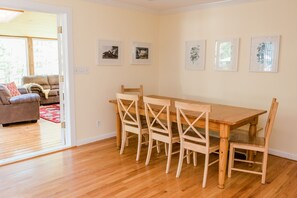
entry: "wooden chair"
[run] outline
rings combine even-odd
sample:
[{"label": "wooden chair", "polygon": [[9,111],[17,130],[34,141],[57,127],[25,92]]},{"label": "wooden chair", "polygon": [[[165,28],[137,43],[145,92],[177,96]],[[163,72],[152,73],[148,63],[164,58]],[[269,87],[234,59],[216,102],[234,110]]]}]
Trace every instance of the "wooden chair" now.
[{"label": "wooden chair", "polygon": [[121,85],[121,93],[130,94],[135,94],[139,96],[143,96],[143,85],[139,85],[141,86],[138,88],[128,88],[123,85]]},{"label": "wooden chair", "polygon": [[[139,95],[137,96],[142,97],[143,95],[143,85],[139,85],[141,86],[138,88],[128,88],[123,85],[121,85],[121,93],[124,94],[128,94]],[[140,118],[142,125],[146,125],[146,120],[145,116],[140,115]],[[127,139],[126,144],[127,147],[129,144],[129,139]],[[147,137],[146,140],[147,142]]]},{"label": "wooden chair", "polygon": [[[180,175],[183,163],[183,159],[189,155],[184,156],[185,149],[191,151],[200,153],[205,154],[205,158],[204,173],[202,187],[205,188],[207,179],[208,167],[217,162],[218,162],[218,159],[213,161],[214,162],[209,163],[209,155],[219,150],[219,138],[213,137],[209,135],[209,114],[211,111],[211,105],[205,105],[193,104],[181,102],[175,102],[177,118],[178,127],[180,139],[180,153],[177,172],[176,175],[177,179]],[[198,121],[202,121],[206,123],[198,127],[194,126]]]},{"label": "wooden chair", "polygon": [[120,154],[124,154],[123,153],[127,139],[133,136],[128,137],[128,133],[132,133],[137,135],[138,137],[138,146],[137,150],[136,161],[138,161],[140,156],[141,147],[144,142],[142,142],[142,136],[149,133],[147,128],[142,128],[142,126],[139,114],[138,107],[139,96],[138,95],[134,95],[122,94],[119,93],[115,96],[117,96],[117,100],[118,108],[122,124],[122,140]]},{"label": "wooden chair", "polygon": [[172,148],[173,144],[179,142],[177,130],[175,134],[172,130],[170,118],[170,100],[164,99],[160,99],[145,97],[143,97],[145,107],[145,111],[149,132],[149,144],[146,162],[146,165],[148,165],[150,161],[153,145],[153,141],[156,140],[158,150],[158,142],[162,142],[168,144],[168,148],[166,152],[167,160],[166,173],[168,173],[170,168],[171,158],[172,155],[179,152],[172,152]]},{"label": "wooden chair", "polygon": [[[268,153],[268,149],[269,141],[277,110],[278,106],[278,103],[275,98],[273,98],[265,128],[264,135],[264,137],[251,137],[247,134],[241,134],[237,136],[233,136],[230,140],[229,166],[228,167],[228,177],[231,177],[231,174],[232,170],[237,171],[255,174],[261,175],[262,176],[261,183],[265,185],[266,175],[267,165]],[[243,149],[256,152],[262,152],[263,154],[262,162],[246,160],[239,159],[235,159],[234,157],[234,153],[235,149]],[[234,161],[238,161],[243,162],[254,164],[258,164],[262,165],[262,170],[260,171],[256,171],[248,170],[237,168],[234,167]]]}]

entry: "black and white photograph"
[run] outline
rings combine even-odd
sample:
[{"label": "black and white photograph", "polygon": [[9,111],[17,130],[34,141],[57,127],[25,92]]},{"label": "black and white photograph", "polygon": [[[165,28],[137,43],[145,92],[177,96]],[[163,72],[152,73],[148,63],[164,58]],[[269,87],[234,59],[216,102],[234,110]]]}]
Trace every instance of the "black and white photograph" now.
[{"label": "black and white photograph", "polygon": [[148,59],[149,57],[149,48],[143,47],[136,47],[136,59]]},{"label": "black and white photograph", "polygon": [[122,53],[121,42],[119,41],[103,40],[99,40],[98,45],[97,64],[100,65],[121,65],[121,64],[122,56],[121,58]]},{"label": "black and white photograph", "polygon": [[119,46],[103,46],[102,49],[103,47],[102,59],[118,59],[118,56]]},{"label": "black and white photograph", "polygon": [[143,64],[151,64],[151,55],[152,57],[151,50],[151,44],[149,43],[138,42],[134,42],[133,44],[132,53],[132,64],[136,64],[140,65]]}]

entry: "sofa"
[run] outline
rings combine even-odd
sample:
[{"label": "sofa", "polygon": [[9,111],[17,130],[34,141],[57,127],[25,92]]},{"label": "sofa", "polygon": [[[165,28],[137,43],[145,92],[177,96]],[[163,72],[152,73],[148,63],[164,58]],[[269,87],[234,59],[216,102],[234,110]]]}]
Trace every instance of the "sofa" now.
[{"label": "sofa", "polygon": [[0,84],[0,123],[4,126],[6,126],[11,123],[21,122],[28,121],[35,122],[40,118],[39,107],[40,98],[38,94],[33,93],[29,93],[24,89],[19,89],[19,90],[21,94],[22,95],[12,96],[10,92],[4,84]]},{"label": "sofa", "polygon": [[60,102],[59,87],[59,75],[34,75],[32,76],[24,76],[22,79],[23,86],[31,93],[37,93],[40,97],[40,104],[42,105],[58,103]]}]

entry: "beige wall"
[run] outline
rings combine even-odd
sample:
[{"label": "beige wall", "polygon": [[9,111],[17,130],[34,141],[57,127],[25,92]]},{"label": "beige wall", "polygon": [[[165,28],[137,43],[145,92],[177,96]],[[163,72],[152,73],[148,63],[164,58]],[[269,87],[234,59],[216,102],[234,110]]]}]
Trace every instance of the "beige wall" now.
[{"label": "beige wall", "polygon": [[[188,98],[196,98],[202,100],[248,107],[268,109],[271,101],[272,97],[277,97],[280,103],[274,130],[272,135],[270,148],[276,152],[284,152],[293,155],[297,160],[297,148],[296,144],[297,134],[296,124],[297,120],[297,60],[296,56],[297,48],[297,27],[291,23],[297,19],[297,1],[293,0],[263,0],[263,1],[233,5],[234,6],[212,8],[204,9],[183,13],[168,15],[160,17],[159,58],[159,94],[176,96]],[[252,36],[279,35],[281,35],[279,69],[279,73],[253,73],[249,72],[249,66],[250,44]],[[214,71],[214,51],[215,39],[230,38],[235,38],[240,37],[239,64],[239,68],[238,72],[224,72]],[[185,47],[185,41],[207,39],[206,54],[206,67],[205,71],[188,71],[184,69],[185,61],[184,55]],[[261,117],[261,123],[266,120],[266,115]]]},{"label": "beige wall", "polygon": [[17,17],[11,21],[7,23],[0,23],[0,35],[24,36],[37,37],[53,38],[57,38],[57,26],[56,22],[57,22],[56,16],[57,15],[53,14],[34,12],[25,11],[25,12]]},{"label": "beige wall", "polygon": [[[109,100],[115,98],[115,94],[120,91],[120,85],[123,84],[129,86],[138,86],[143,83],[145,94],[157,93],[158,87],[158,70],[157,66],[158,54],[158,16],[131,10],[106,6],[86,1],[78,0],[53,0],[40,0],[37,2],[42,2],[49,3],[70,8],[72,13],[72,25],[73,39],[74,63],[73,67],[86,67],[90,71],[86,74],[75,74],[75,102],[77,139],[78,143],[82,143],[94,140],[115,131],[115,115],[113,105],[109,104]],[[98,39],[118,40],[123,42],[124,55],[122,66],[96,66],[96,56]],[[133,41],[152,43],[153,53],[153,63],[150,65],[131,65],[131,50]],[[97,127],[97,120],[101,120],[101,127]]]},{"label": "beige wall", "polygon": [[[122,8],[111,7],[81,0],[36,0],[34,1],[68,7],[72,10],[73,34],[74,67],[86,67],[90,70],[88,74],[75,74],[75,95],[76,125],[78,141],[85,142],[115,131],[115,117],[112,105],[108,103],[109,98],[114,98],[121,84],[132,85],[144,84],[145,94],[158,93],[164,95],[192,98],[208,101],[257,108],[268,109],[273,96],[280,100],[280,106],[271,141],[271,148],[275,153],[287,155],[296,159],[297,151],[295,143],[297,138],[295,123],[297,122],[297,96],[296,87],[297,61],[296,57],[297,45],[297,29],[293,23],[297,16],[296,8],[297,2],[293,0],[263,0],[229,6],[203,9],[176,14],[158,16],[144,12],[135,11]],[[279,73],[249,73],[249,57],[250,41],[252,36],[267,35],[281,34]],[[214,39],[240,37],[239,72],[219,72],[213,70],[214,54]],[[96,47],[98,38],[123,41],[124,51],[124,66],[96,66]],[[198,39],[207,39],[206,58],[206,71],[185,71],[184,66],[184,59],[185,41]],[[154,51],[153,64],[144,66],[130,65],[132,41],[152,42]],[[97,120],[101,120],[101,127],[97,128]],[[265,122],[266,116],[262,116],[261,123]]]}]

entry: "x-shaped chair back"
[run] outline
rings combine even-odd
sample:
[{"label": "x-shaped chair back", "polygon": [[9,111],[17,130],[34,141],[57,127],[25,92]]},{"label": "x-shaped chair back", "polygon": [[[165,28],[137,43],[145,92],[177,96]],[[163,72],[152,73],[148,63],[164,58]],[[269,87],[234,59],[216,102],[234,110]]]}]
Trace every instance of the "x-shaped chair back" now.
[{"label": "x-shaped chair back", "polygon": [[[193,142],[204,145],[209,148],[209,114],[211,111],[211,107],[210,105],[206,105],[192,104],[180,102],[175,102],[175,103],[177,118],[178,127],[181,140],[181,141],[192,142]],[[203,119],[205,126],[201,128],[197,128],[196,124]]]},{"label": "x-shaped chair back", "polygon": [[170,116],[170,100],[164,99],[159,99],[147,97],[143,97],[143,99],[145,107],[145,112],[147,120],[147,122],[150,133],[155,132],[166,135],[167,136],[172,137],[171,125]]},{"label": "x-shaped chair back", "polygon": [[139,115],[138,106],[139,96],[137,95],[133,95],[117,93],[117,99],[118,109],[122,123],[122,127],[123,126],[127,125],[136,127],[140,129],[141,129],[140,117]]}]

